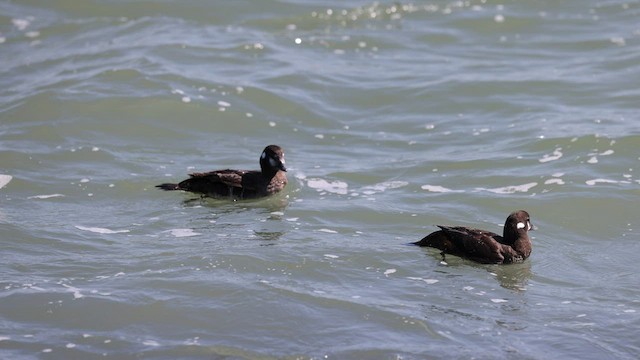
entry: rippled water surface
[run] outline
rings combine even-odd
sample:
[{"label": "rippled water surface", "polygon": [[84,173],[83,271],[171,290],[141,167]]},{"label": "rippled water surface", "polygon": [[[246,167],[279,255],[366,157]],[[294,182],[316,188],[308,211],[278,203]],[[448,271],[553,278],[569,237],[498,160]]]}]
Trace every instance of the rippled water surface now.
[{"label": "rippled water surface", "polygon": [[[640,197],[640,1],[438,1],[394,2],[302,0],[278,1],[1,1],[0,7],[0,357],[10,359],[131,359],[135,358],[192,359],[637,359],[640,355],[639,209]],[[509,211],[528,209],[536,226],[533,254],[524,264],[480,265],[450,255],[443,264],[438,251],[407,246],[443,224],[475,226],[499,232]],[[289,184],[283,193],[264,200],[231,202],[154,189],[155,184],[184,179],[187,173],[224,168],[257,168],[261,149],[272,142],[286,149]]]}]

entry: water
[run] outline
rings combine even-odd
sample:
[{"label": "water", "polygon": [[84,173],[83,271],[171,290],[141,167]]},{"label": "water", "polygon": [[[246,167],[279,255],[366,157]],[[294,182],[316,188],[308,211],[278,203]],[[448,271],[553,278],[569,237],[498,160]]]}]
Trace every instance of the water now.
[{"label": "water", "polygon": [[[0,248],[0,355],[13,359],[174,358],[233,359],[425,359],[635,359],[639,357],[640,293],[635,267],[640,259],[638,204],[640,197],[639,154],[640,1],[421,2],[263,1],[88,2],[58,1],[0,1]],[[443,265],[437,251],[407,246],[443,224],[476,226],[499,232],[509,211],[528,209],[536,226],[533,255],[525,263],[507,266],[478,265],[452,256]],[[260,151],[271,142],[285,147],[290,183],[284,193],[268,199],[233,203],[155,190],[155,184],[183,179],[187,173],[228,167],[257,168]]]}]

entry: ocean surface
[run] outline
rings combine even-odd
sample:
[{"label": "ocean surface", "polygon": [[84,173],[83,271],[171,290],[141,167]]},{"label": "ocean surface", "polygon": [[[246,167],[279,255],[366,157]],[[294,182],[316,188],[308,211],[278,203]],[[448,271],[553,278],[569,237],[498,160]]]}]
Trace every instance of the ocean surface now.
[{"label": "ocean surface", "polygon": [[[605,0],[527,1],[344,1],[330,0],[236,1],[0,0],[0,359],[639,359],[640,351],[640,1]],[[500,233],[509,212],[527,209],[535,226],[532,257],[520,265],[481,265],[449,255],[444,263],[437,250],[408,246],[436,229],[436,224],[473,226]],[[159,191],[154,185],[186,179],[188,173],[227,168],[257,169],[260,152],[271,143],[285,148],[289,182],[284,192],[264,200],[238,201],[204,199],[188,193]]]}]

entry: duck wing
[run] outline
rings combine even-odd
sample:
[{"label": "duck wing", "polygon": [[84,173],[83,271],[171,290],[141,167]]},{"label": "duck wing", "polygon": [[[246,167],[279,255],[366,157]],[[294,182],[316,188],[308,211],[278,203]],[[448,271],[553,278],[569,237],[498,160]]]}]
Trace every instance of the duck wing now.
[{"label": "duck wing", "polygon": [[452,227],[438,225],[446,237],[451,243],[454,250],[453,254],[468,258],[472,260],[484,263],[501,263],[504,261],[503,248],[511,248],[502,244],[502,237],[492,232],[473,228],[461,227],[462,226]]},{"label": "duck wing", "polygon": [[225,169],[202,173],[195,173],[189,174],[190,178],[179,183],[178,185],[180,189],[193,192],[208,193],[217,188],[241,188],[243,175],[248,171]]}]

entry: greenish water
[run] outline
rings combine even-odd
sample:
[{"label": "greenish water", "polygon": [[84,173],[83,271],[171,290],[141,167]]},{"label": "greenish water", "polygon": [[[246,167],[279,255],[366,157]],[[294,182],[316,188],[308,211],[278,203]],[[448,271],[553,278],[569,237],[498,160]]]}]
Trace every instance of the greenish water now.
[{"label": "greenish water", "polygon": [[[277,359],[635,359],[639,357],[640,293],[636,265],[640,260],[638,205],[640,198],[639,153],[640,1],[421,2],[315,1],[88,1],[59,1],[0,1],[0,357],[15,359],[131,359],[136,358]],[[444,266],[437,251],[407,246],[443,224],[468,225],[499,232],[509,211],[527,209],[535,226],[533,255],[523,264],[504,266],[480,265],[451,256]],[[190,172],[227,168],[257,169],[260,151],[273,142],[286,151],[289,185],[282,194],[259,201],[228,202],[159,191],[153,185],[183,179]]]}]

